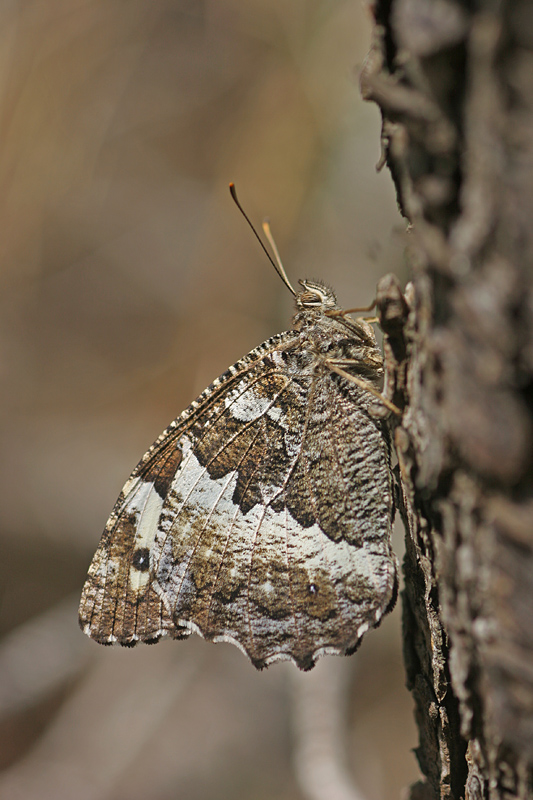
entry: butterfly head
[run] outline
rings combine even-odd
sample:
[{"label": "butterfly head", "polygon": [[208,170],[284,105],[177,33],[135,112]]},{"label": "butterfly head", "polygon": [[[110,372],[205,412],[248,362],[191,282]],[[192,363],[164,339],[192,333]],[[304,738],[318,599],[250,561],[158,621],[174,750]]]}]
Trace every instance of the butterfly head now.
[{"label": "butterfly head", "polygon": [[295,300],[298,310],[314,310],[323,311],[335,308],[337,304],[336,297],[332,290],[323,283],[309,280],[299,280],[302,290],[296,294]]},{"label": "butterfly head", "polygon": [[[302,288],[299,292],[295,292],[296,313],[292,320],[296,330],[309,329],[317,329],[321,338],[326,334],[330,341],[339,337],[344,340],[348,332],[356,340],[374,353],[377,347],[375,334],[370,324],[363,318],[354,319],[339,307],[333,290],[320,281],[305,280],[298,281]],[[366,353],[357,355],[358,359],[368,360],[372,356]],[[379,355],[379,364],[381,364],[381,355]],[[355,357],[353,352],[351,357]]]}]

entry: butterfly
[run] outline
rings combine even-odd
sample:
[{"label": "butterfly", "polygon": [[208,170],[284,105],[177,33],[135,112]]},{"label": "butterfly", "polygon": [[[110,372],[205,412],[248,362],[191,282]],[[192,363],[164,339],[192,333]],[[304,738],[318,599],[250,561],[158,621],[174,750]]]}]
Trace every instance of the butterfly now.
[{"label": "butterfly", "polygon": [[83,632],[101,644],[155,643],[164,637],[182,640],[194,632],[209,640],[235,643],[259,670],[279,660],[291,660],[302,670],[311,669],[320,655],[354,653],[367,629],[377,626],[396,601],[398,564],[390,546],[394,511],[389,432],[386,419],[375,412],[384,363],[371,324],[339,309],[333,291],[319,281],[301,280],[299,292],[292,288],[278,258],[276,268],[294,296],[296,309],[292,329],[269,338],[222,374],[164,431],[140,461],[119,496],[90,567],[80,603],[79,619]]}]

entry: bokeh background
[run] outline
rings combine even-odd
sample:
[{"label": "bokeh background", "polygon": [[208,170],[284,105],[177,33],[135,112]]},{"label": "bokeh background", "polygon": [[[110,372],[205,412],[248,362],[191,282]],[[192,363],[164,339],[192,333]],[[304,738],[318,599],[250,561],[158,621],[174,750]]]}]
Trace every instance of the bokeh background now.
[{"label": "bokeh background", "polygon": [[378,276],[393,270],[402,277],[402,227],[388,173],[378,173],[380,122],[376,107],[362,103],[356,81],[372,35],[370,11],[357,0],[9,0],[0,5],[0,345],[1,395],[0,530],[0,797],[10,800],[266,799],[389,800],[417,777],[414,724],[401,659],[399,608],[351,659],[325,659],[307,676],[285,663],[258,674],[231,645],[210,645],[198,639],[127,650],[97,647],[78,631],[75,611],[84,576],[106,518],[129,472],[156,436],[212,379],[261,341],[289,325],[292,302],[229,197],[228,182],[235,181],[242,202],[257,224],[267,214],[290,278],[322,278],[334,287],[343,306],[369,304]]}]

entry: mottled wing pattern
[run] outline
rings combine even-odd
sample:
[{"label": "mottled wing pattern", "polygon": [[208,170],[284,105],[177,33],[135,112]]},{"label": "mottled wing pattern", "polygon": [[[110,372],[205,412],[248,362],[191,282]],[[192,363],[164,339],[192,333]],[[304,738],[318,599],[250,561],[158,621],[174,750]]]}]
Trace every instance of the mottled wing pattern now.
[{"label": "mottled wing pattern", "polygon": [[222,375],[163,433],[139,464],[120,495],[92,563],[80,605],[80,625],[97,642],[133,645],[138,641],[153,642],[164,636],[180,639],[195,631],[210,641],[230,641],[244,650],[258,669],[280,659],[292,659],[300,668],[309,669],[320,654],[353,652],[367,628],[375,626],[396,598],[396,563],[391,551],[392,494],[388,439],[382,423],[369,413],[372,396],[330,370],[304,347],[296,330],[269,339]]}]

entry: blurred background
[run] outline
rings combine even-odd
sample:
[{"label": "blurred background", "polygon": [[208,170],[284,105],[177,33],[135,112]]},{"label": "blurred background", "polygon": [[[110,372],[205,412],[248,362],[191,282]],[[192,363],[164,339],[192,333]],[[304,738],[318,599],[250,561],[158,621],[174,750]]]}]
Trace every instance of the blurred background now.
[{"label": "blurred background", "polygon": [[292,301],[229,197],[228,182],[235,181],[242,204],[258,225],[267,214],[290,279],[320,278],[334,287],[343,306],[366,305],[373,299],[376,280],[390,270],[403,277],[401,225],[388,172],[378,173],[380,122],[377,108],[360,100],[357,75],[370,43],[371,15],[357,0],[35,0],[7,0],[0,6],[0,314],[1,424],[0,539],[0,797],[13,800],[249,799],[389,800],[417,777],[416,736],[401,658],[399,609],[366,638],[359,653],[349,659],[323,659],[312,673],[303,675],[287,663],[258,674],[235,647],[198,640],[125,650],[99,647],[78,631],[76,608],[85,573],[112,505],[130,471],[161,430],[216,376],[264,339],[290,325]]}]

